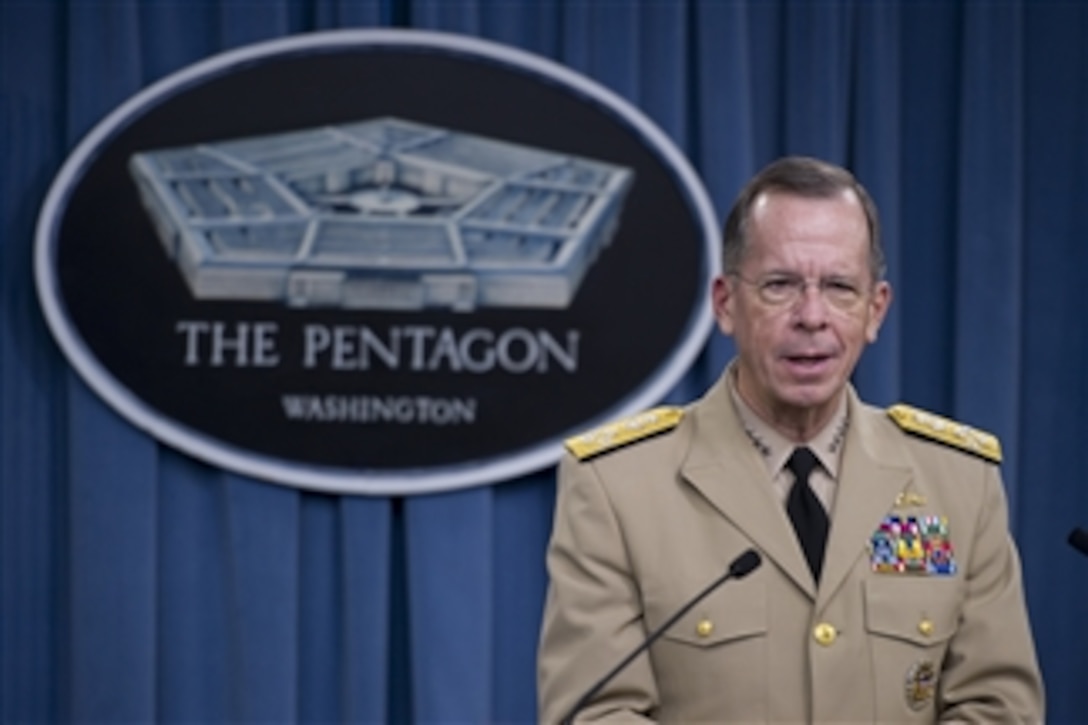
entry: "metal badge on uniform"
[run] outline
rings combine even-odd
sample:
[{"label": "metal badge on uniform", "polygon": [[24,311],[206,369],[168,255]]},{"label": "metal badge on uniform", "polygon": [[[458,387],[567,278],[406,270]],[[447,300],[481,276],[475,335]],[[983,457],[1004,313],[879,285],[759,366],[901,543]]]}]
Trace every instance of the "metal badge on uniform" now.
[{"label": "metal badge on uniform", "polygon": [[924,496],[915,492],[910,491],[906,491],[898,494],[895,501],[895,506],[898,508],[925,506],[926,500]]},{"label": "metal badge on uniform", "polygon": [[956,574],[957,568],[951,542],[948,535],[947,517],[940,516],[904,517],[889,514],[871,536],[871,564],[873,571],[880,573],[905,573],[945,576]]},{"label": "metal badge on uniform", "polygon": [[905,693],[907,705],[913,710],[922,710],[933,698],[935,693],[937,680],[937,672],[933,663],[929,661],[920,661],[911,666],[907,672],[905,684]]}]

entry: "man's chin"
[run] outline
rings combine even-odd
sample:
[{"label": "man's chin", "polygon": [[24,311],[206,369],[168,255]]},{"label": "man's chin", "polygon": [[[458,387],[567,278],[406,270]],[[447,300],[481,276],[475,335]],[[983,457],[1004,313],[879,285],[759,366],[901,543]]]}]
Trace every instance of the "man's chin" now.
[{"label": "man's chin", "polygon": [[822,407],[834,401],[841,388],[832,381],[823,380],[818,382],[812,382],[792,383],[783,389],[780,399],[789,406],[800,409],[806,409]]}]

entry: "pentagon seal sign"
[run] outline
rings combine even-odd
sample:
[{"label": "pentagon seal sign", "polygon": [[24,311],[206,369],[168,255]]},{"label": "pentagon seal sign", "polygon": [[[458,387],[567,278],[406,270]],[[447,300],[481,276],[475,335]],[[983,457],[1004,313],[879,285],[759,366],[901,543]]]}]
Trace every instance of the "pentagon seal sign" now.
[{"label": "pentagon seal sign", "polygon": [[35,240],[35,277],[45,317],[66,358],[94,391],[134,426],[193,457],[228,470],[285,485],[332,492],[395,495],[430,492],[498,482],[550,466],[559,459],[565,438],[654,405],[675,385],[699,352],[713,324],[706,293],[717,270],[718,224],[704,188],[678,148],[640,110],[591,79],[550,60],[492,42],[443,33],[381,29],[306,34],[248,46],[202,60],[138,92],[94,127],[63,164],[41,209]]}]

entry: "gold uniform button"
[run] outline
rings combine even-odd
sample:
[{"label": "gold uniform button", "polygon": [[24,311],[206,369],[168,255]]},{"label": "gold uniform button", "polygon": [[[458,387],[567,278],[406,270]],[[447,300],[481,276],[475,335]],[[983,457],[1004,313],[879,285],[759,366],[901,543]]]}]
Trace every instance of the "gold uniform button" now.
[{"label": "gold uniform button", "polygon": [[831,646],[837,637],[837,631],[834,626],[827,623],[821,623],[816,625],[813,631],[813,636],[818,643],[824,646]]},{"label": "gold uniform button", "polygon": [[713,622],[707,619],[701,619],[696,626],[696,631],[699,636],[704,638],[710,636],[714,630],[714,626]]},{"label": "gold uniform button", "polygon": [[918,627],[919,632],[924,636],[928,637],[928,636],[932,635],[934,628],[933,621],[926,619],[924,619],[919,622]]}]

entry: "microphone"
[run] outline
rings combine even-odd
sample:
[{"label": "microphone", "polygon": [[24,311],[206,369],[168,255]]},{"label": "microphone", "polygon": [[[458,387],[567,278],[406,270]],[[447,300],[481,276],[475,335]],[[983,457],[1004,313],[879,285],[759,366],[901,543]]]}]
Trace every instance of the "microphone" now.
[{"label": "microphone", "polygon": [[1082,554],[1088,556],[1088,531],[1078,527],[1073,530],[1069,535],[1068,539],[1068,543],[1076,549]]},{"label": "microphone", "polygon": [[759,567],[763,563],[760,555],[754,548],[749,548],[733,560],[725,573],[712,582],[647,636],[645,640],[599,680],[577,700],[566,716],[560,721],[561,725],[570,725],[576,715],[599,691],[640,654],[647,649],[679,619],[713,591],[730,579],[741,579]]}]

